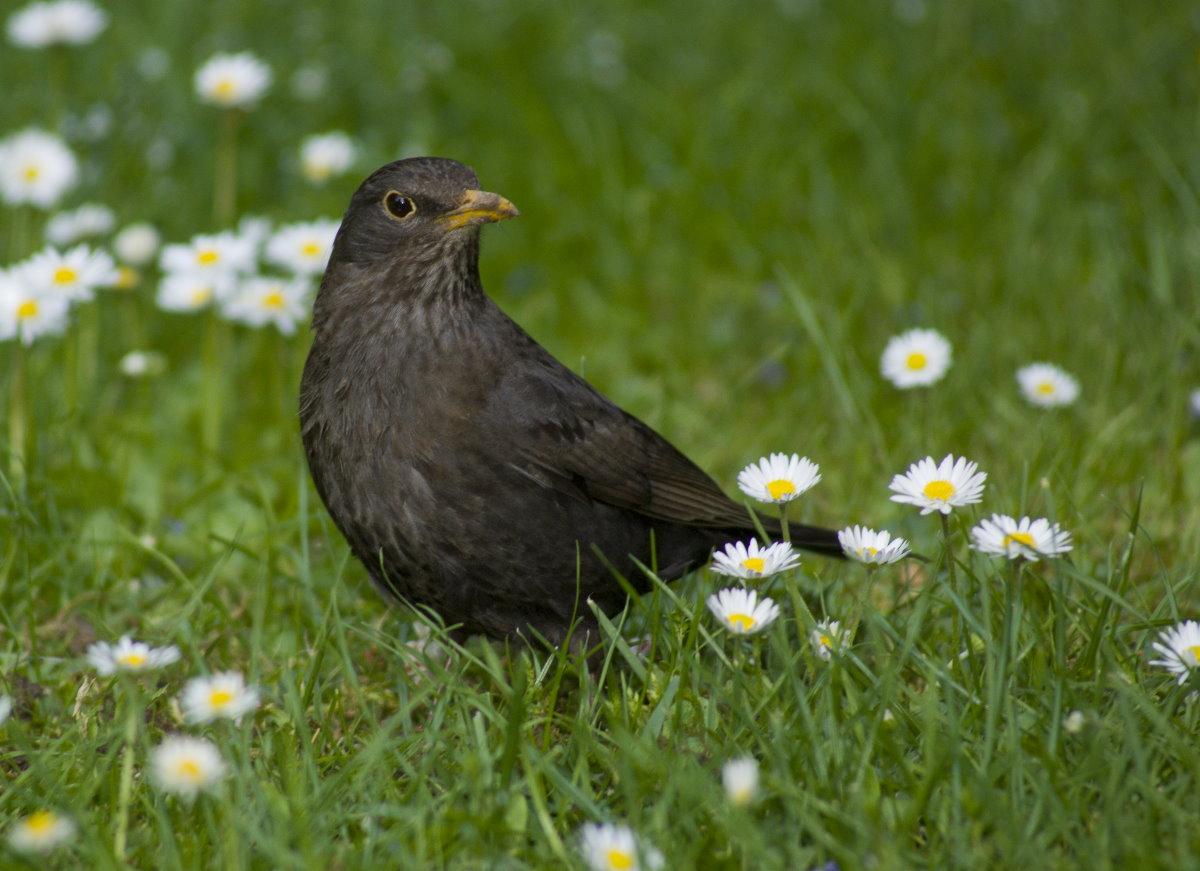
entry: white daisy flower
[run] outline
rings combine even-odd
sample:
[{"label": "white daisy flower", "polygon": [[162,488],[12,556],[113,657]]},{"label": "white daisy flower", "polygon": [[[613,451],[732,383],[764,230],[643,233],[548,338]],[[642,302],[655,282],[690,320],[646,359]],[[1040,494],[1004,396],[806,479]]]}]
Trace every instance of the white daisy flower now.
[{"label": "white daisy flower", "polygon": [[284,335],[292,335],[307,311],[305,300],[311,287],[307,279],[282,279],[266,277],[254,277],[243,280],[234,293],[221,301],[221,312],[230,319],[254,327],[272,324]]},{"label": "white daisy flower", "polygon": [[932,384],[941,379],[951,364],[951,346],[947,339],[935,330],[918,328],[907,331],[892,338],[886,346],[881,359],[881,373],[897,387],[904,389]]},{"label": "white daisy flower", "polygon": [[807,458],[793,454],[773,453],[746,467],[738,474],[738,487],[747,495],[762,502],[785,503],[801,495],[821,480],[818,466]]},{"label": "white daisy flower", "polygon": [[1193,418],[1200,419],[1200,389],[1196,389],[1191,392],[1189,398],[1189,409]]},{"label": "white daisy flower", "polygon": [[180,650],[173,645],[161,648],[153,648],[144,643],[132,641],[128,636],[123,636],[115,645],[105,642],[96,642],[89,646],[86,652],[87,662],[102,676],[109,676],[118,672],[139,673],[162,667],[175,662],[180,658]]},{"label": "white daisy flower", "polygon": [[23,344],[28,345],[41,336],[62,334],[67,327],[69,315],[70,301],[64,297],[47,295],[36,291],[10,273],[0,271],[0,341],[19,337]]},{"label": "white daisy flower", "polygon": [[838,621],[827,620],[819,622],[810,634],[810,641],[816,654],[822,659],[827,661],[831,659],[834,652],[838,652],[846,646],[851,640],[849,630],[843,629]]},{"label": "white daisy flower", "polygon": [[1017,370],[1016,377],[1023,394],[1028,401],[1041,407],[1052,407],[1070,404],[1078,397],[1080,388],[1077,379],[1059,367],[1046,363],[1034,363]]},{"label": "white daisy flower", "polygon": [[791,545],[785,542],[776,542],[763,548],[756,539],[748,542],[732,542],[725,545],[724,549],[713,554],[712,570],[720,574],[746,579],[760,579],[799,566],[800,558],[794,551]]},{"label": "white daisy flower", "polygon": [[728,631],[739,635],[756,633],[764,629],[779,616],[780,610],[773,600],[765,596],[760,599],[755,591],[738,588],[727,588],[709,596],[706,601],[708,607]]},{"label": "white daisy flower", "polygon": [[161,374],[166,368],[166,358],[162,353],[155,351],[134,350],[125,354],[118,363],[118,370],[124,375],[131,378],[147,377]]},{"label": "white daisy flower", "polygon": [[1151,647],[1163,658],[1149,662],[1152,665],[1164,667],[1177,676],[1178,684],[1185,683],[1194,670],[1200,667],[1200,622],[1188,620],[1162,632]]},{"label": "white daisy flower", "polygon": [[114,286],[118,283],[119,275],[112,257],[107,253],[83,244],[63,252],[51,247],[42,250],[14,268],[18,278],[35,291],[49,297],[61,297],[73,302],[90,300],[97,288]]},{"label": "white daisy flower", "polygon": [[1026,516],[1017,520],[1007,515],[993,514],[990,519],[984,519],[971,530],[973,548],[984,553],[1015,559],[1021,558],[1035,562],[1041,557],[1054,558],[1072,549],[1070,532],[1061,530],[1057,523],[1052,524],[1045,518],[1032,519]]},{"label": "white daisy flower", "polygon": [[224,107],[245,107],[257,101],[269,88],[272,78],[271,68],[250,52],[230,54],[215,54],[198,69],[194,78],[195,90],[202,101]]},{"label": "white daisy flower", "polygon": [[65,246],[86,238],[102,236],[112,231],[115,224],[115,217],[111,209],[103,205],[91,203],[82,205],[73,211],[60,212],[52,216],[46,224],[45,237],[50,244],[57,246]]},{"label": "white daisy flower", "polygon": [[953,508],[980,502],[987,474],[978,470],[977,464],[964,458],[956,458],[952,455],[948,455],[936,464],[931,456],[912,464],[906,473],[895,475],[889,488],[896,492],[890,500],[920,506],[922,516],[936,510],[948,515]]},{"label": "white daisy flower", "polygon": [[580,851],[585,861],[593,871],[638,871],[642,869],[657,869],[663,867],[663,858],[660,852],[649,846],[639,846],[632,831],[628,826],[609,823],[602,824],[588,823],[580,828]]},{"label": "white daisy flower", "polygon": [[321,219],[310,222],[292,224],[281,227],[267,240],[264,253],[265,260],[297,275],[312,276],[321,274],[325,269],[339,225],[337,220]]},{"label": "white daisy flower", "polygon": [[78,174],[78,164],[76,158],[60,137],[31,127],[0,141],[0,198],[12,206],[27,203],[42,208],[51,208],[76,181]]},{"label": "white daisy flower", "polygon": [[1080,734],[1086,725],[1086,715],[1080,710],[1073,710],[1064,718],[1063,727],[1069,734]]},{"label": "white daisy flower", "polygon": [[236,286],[236,280],[230,275],[215,274],[207,275],[191,272],[171,273],[164,276],[158,288],[156,300],[159,307],[166,311],[187,313],[201,310],[216,300],[231,293]]},{"label": "white daisy flower", "polygon": [[849,557],[865,564],[876,566],[893,563],[905,557],[911,551],[908,542],[900,537],[892,538],[886,530],[878,531],[861,526],[851,526],[838,531],[838,538],[845,554]]},{"label": "white daisy flower", "polygon": [[11,713],[13,706],[13,701],[11,697],[7,695],[0,695],[0,726],[7,720]]},{"label": "white daisy flower", "polygon": [[75,823],[69,818],[49,810],[41,810],[17,820],[10,828],[7,834],[8,843],[14,849],[22,853],[33,854],[47,853],[73,839],[77,830]]},{"label": "white daisy flower", "polygon": [[309,182],[322,183],[333,177],[347,172],[353,165],[357,157],[357,148],[352,138],[340,130],[308,137],[300,144],[299,155],[302,174]]},{"label": "white daisy flower", "polygon": [[160,266],[163,271],[169,273],[189,272],[208,275],[219,274],[227,275],[252,272],[256,264],[256,243],[244,234],[226,231],[216,234],[202,234],[195,236],[186,243],[169,244],[163,248],[160,257]]},{"label": "white daisy flower", "polygon": [[757,796],[759,787],[759,763],[754,757],[743,757],[726,762],[722,769],[722,780],[725,792],[729,801],[736,805],[747,805],[754,801]]},{"label": "white daisy flower", "polygon": [[241,672],[231,671],[191,679],[187,683],[180,698],[180,705],[186,720],[191,723],[203,723],[222,717],[239,721],[246,714],[256,709],[259,703],[259,690],[255,687],[247,686]]},{"label": "white daisy flower", "polygon": [[92,41],[107,26],[108,16],[104,11],[87,0],[51,0],[51,2],[35,2],[12,14],[7,23],[8,38],[13,44],[25,48],[42,48],[57,44],[84,44]]},{"label": "white daisy flower", "polygon": [[195,798],[199,793],[215,785],[226,775],[226,765],[216,745],[209,740],[179,735],[175,735],[165,739],[152,750],[151,761],[153,778],[164,791],[178,795],[189,801]]},{"label": "white daisy flower", "polygon": [[147,223],[135,223],[125,227],[113,239],[113,250],[122,262],[138,266],[148,265],[158,252],[161,242],[161,237],[157,229]]}]

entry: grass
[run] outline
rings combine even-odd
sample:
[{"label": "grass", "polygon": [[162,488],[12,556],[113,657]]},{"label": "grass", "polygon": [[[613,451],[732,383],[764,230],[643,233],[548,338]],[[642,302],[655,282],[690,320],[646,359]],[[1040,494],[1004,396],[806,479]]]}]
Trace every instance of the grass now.
[{"label": "grass", "polygon": [[[1193,9],[1179,1],[1141,7],[1101,0],[1081,14],[1059,3],[628,3],[576,9],[542,0],[409,6],[360,0],[340,5],[262,1],[113,5],[111,26],[93,45],[53,52],[3,51],[0,136],[32,124],[65,132],[85,171],[64,205],[96,200],[179,241],[223,226],[212,217],[218,113],[193,99],[191,71],[215,50],[254,50],[274,67],[277,85],[239,130],[236,211],[282,222],[339,214],[360,175],[410,149],[460,158],[522,209],[522,218],[485,231],[483,278],[498,302],[561,358],[675,442],[731,489],[738,468],[772,450],[798,451],[821,463],[824,478],[795,514],[833,526],[862,521],[909,537],[933,562],[875,574],[814,559],[768,587],[785,616],[752,641],[723,636],[702,603],[719,580],[703,572],[657,589],[612,618],[608,667],[594,676],[564,655],[510,653],[479,642],[427,659],[416,650],[410,614],[378,599],[310,489],[295,424],[295,391],[307,341],[156,310],[152,270],[135,291],[80,307],[66,336],[0,348],[4,409],[24,386],[30,433],[25,474],[5,479],[0,527],[0,687],[17,705],[0,730],[0,819],[53,807],[80,823],[76,841],[44,860],[3,853],[9,867],[305,868],[581,868],[575,833],[584,821],[626,821],[676,868],[1045,868],[1193,867],[1200,845],[1196,704],[1147,655],[1161,628],[1196,615],[1200,536],[1200,426],[1187,414],[1187,392],[1200,386],[1198,92]],[[980,510],[952,516],[945,547],[935,521],[888,501],[887,481],[921,456],[968,455],[990,474]],[[967,551],[966,529],[990,512],[1052,516],[1076,537],[1070,559],[1016,567]],[[221,788],[187,806],[144,777],[148,749],[175,730],[213,737],[231,768]],[[240,725],[182,726],[172,702],[190,673],[238,668],[264,689],[264,706]],[[937,328],[955,344],[954,367],[934,389],[900,393],[876,374],[886,338],[912,325]],[[88,643],[125,634],[182,648],[183,662],[134,682],[98,679],[81,658]],[[336,127],[353,132],[365,152],[356,173],[315,189],[299,179],[293,155],[301,137]],[[1017,395],[1014,369],[1044,358],[1080,376],[1081,401],[1063,410],[1037,411]],[[762,800],[732,807],[720,791],[720,764],[747,753],[761,760]],[[39,247],[43,213],[5,209],[0,264],[14,264]],[[855,643],[828,662],[813,657],[807,634],[825,616],[856,625]],[[156,379],[123,379],[115,363],[133,347],[165,352],[168,370]],[[300,100],[288,83],[301,67],[326,75],[324,96]],[[652,638],[647,660],[631,655],[628,638]],[[203,433],[220,408],[214,451]],[[130,706],[145,712],[127,739]]]}]

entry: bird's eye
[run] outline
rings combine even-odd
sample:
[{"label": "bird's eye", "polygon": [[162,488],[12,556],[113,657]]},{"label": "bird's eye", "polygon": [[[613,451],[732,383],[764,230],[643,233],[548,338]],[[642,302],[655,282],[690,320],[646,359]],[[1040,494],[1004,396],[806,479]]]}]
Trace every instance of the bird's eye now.
[{"label": "bird's eye", "polygon": [[390,215],[396,219],[405,220],[416,212],[416,205],[413,199],[396,191],[388,191],[383,200],[383,205]]}]

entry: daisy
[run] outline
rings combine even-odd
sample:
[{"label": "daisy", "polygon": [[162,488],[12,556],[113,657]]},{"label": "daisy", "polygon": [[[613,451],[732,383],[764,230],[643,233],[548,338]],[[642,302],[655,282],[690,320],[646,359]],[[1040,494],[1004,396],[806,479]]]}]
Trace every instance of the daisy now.
[{"label": "daisy", "polygon": [[1073,376],[1056,366],[1046,363],[1034,363],[1017,370],[1016,377],[1023,394],[1028,401],[1038,406],[1047,407],[1066,405],[1075,401],[1079,393],[1079,383]]},{"label": "daisy", "polygon": [[310,136],[301,143],[299,153],[302,174],[309,182],[322,183],[334,176],[343,174],[353,166],[357,156],[357,149],[350,136],[340,131],[334,131],[325,134]]},{"label": "daisy", "polygon": [[0,341],[18,337],[27,346],[40,336],[61,334],[67,327],[70,303],[68,299],[38,293],[10,273],[0,272]]},{"label": "daisy", "polygon": [[149,223],[135,223],[125,227],[113,239],[113,249],[120,261],[138,266],[148,265],[158,252],[161,242],[160,233]]},{"label": "daisy", "polygon": [[57,44],[82,44],[92,41],[107,26],[108,16],[104,11],[87,0],[52,0],[52,2],[37,2],[29,5],[11,15],[7,23],[8,37],[13,44],[25,48],[41,48]]},{"label": "daisy", "polygon": [[641,868],[655,869],[663,867],[663,857],[658,851],[650,847],[639,847],[631,829],[627,826],[609,823],[601,824],[589,823],[582,826],[580,832],[580,850],[586,863],[594,871],[637,871]]},{"label": "daisy", "polygon": [[931,456],[912,464],[906,473],[895,475],[889,488],[896,492],[890,500],[920,506],[922,515],[937,511],[948,515],[953,508],[980,502],[987,473],[979,472],[977,464],[964,458],[955,458],[951,453],[936,464]]},{"label": "daisy", "polygon": [[144,643],[132,641],[128,636],[123,636],[116,645],[105,642],[97,642],[90,645],[86,652],[86,660],[102,676],[109,676],[117,672],[139,673],[161,667],[176,662],[180,657],[180,650],[173,645],[161,648],[153,648]]},{"label": "daisy", "polygon": [[927,329],[912,329],[892,338],[886,346],[881,359],[881,373],[897,387],[902,389],[933,384],[941,378],[949,368],[951,360],[951,346],[947,339],[935,330]]},{"label": "daisy", "polygon": [[834,652],[839,651],[850,641],[850,634],[848,630],[842,629],[839,622],[826,620],[817,624],[810,634],[810,641],[817,655],[822,659],[827,661],[831,659]]},{"label": "daisy", "polygon": [[905,557],[911,551],[908,542],[900,537],[892,538],[886,530],[877,531],[861,526],[851,526],[838,531],[838,538],[845,555],[868,565],[877,566],[893,563]]},{"label": "daisy", "polygon": [[759,786],[759,762],[752,757],[743,757],[726,762],[722,769],[722,781],[727,797],[732,804],[739,805],[746,805],[754,801],[757,795]]},{"label": "daisy", "polygon": [[227,275],[252,272],[255,268],[256,254],[256,243],[244,234],[226,231],[216,234],[201,234],[184,243],[166,245],[162,250],[159,263],[162,270],[169,273],[192,272],[207,275]]},{"label": "daisy", "polygon": [[255,687],[246,685],[241,673],[230,671],[192,679],[186,684],[180,699],[180,705],[186,720],[192,723],[203,723],[222,717],[240,721],[242,716],[254,710],[259,705],[259,690]]},{"label": "daisy", "polygon": [[1200,668],[1200,625],[1197,621],[1189,620],[1161,633],[1151,647],[1163,658],[1149,662],[1151,665],[1162,666],[1176,675],[1179,684],[1185,683],[1194,669]]},{"label": "daisy", "polygon": [[821,480],[818,466],[808,459],[794,454],[774,453],[747,466],[738,474],[738,486],[746,495],[763,502],[784,503],[795,499]]},{"label": "daisy", "polygon": [[13,701],[11,697],[6,695],[0,695],[0,724],[4,723],[10,715],[13,707]]},{"label": "daisy", "polygon": [[303,278],[290,280],[273,278],[255,277],[244,280],[232,295],[221,301],[221,312],[232,320],[254,327],[272,324],[284,335],[292,335],[306,312],[305,300],[310,287],[309,282]]},{"label": "daisy", "polygon": [[32,289],[47,296],[64,298],[72,302],[90,300],[96,288],[113,286],[118,282],[119,276],[112,257],[105,252],[83,244],[64,252],[51,247],[42,250],[14,268],[18,277]]},{"label": "daisy", "polygon": [[1070,532],[1061,530],[1057,523],[1052,524],[1045,518],[1022,517],[1019,521],[1007,515],[993,514],[991,518],[983,520],[970,531],[974,540],[972,547],[980,552],[1015,559],[1021,558],[1036,562],[1041,557],[1056,557],[1072,549]]},{"label": "daisy", "polygon": [[778,617],[780,612],[778,607],[770,597],[759,598],[756,592],[740,588],[728,588],[709,596],[706,601],[710,610],[730,632],[740,635],[757,633],[768,626]]},{"label": "daisy", "polygon": [[180,312],[194,312],[204,308],[220,296],[227,295],[235,285],[234,279],[228,275],[207,275],[191,272],[171,273],[164,276],[158,288],[157,301],[159,307],[167,311]]},{"label": "daisy", "polygon": [[85,238],[105,235],[111,231],[115,224],[115,218],[111,208],[98,204],[85,204],[72,211],[59,212],[48,220],[45,230],[46,240],[55,246],[65,246]]},{"label": "daisy", "polygon": [[245,107],[259,99],[270,86],[272,77],[270,68],[252,53],[244,52],[233,54],[215,54],[198,69],[194,78],[195,90],[202,101],[224,107]]},{"label": "daisy", "polygon": [[31,127],[0,141],[0,198],[12,206],[27,203],[42,208],[52,208],[76,180],[78,173],[77,159],[60,137]]},{"label": "daisy", "polygon": [[153,778],[164,791],[178,795],[189,801],[195,798],[198,793],[215,785],[225,776],[226,766],[216,745],[209,740],[179,735],[168,737],[152,750],[151,759]]},{"label": "daisy", "polygon": [[760,546],[756,539],[748,542],[733,542],[726,544],[724,550],[713,553],[713,571],[723,575],[727,575],[745,579],[760,579],[793,568],[799,564],[800,559],[787,542],[777,542],[765,547]]},{"label": "daisy", "polygon": [[264,260],[297,275],[312,276],[321,274],[326,267],[339,224],[337,220],[321,219],[315,221],[288,225],[280,228],[267,240],[264,253]]},{"label": "daisy", "polygon": [[8,831],[7,838],[9,845],[15,850],[25,853],[44,853],[49,852],[71,840],[76,832],[76,826],[71,819],[49,810],[41,810],[17,820]]},{"label": "daisy", "polygon": [[166,369],[166,359],[164,355],[155,351],[148,351],[134,350],[125,354],[118,363],[118,370],[124,375],[131,378],[138,378],[152,376],[160,374]]}]

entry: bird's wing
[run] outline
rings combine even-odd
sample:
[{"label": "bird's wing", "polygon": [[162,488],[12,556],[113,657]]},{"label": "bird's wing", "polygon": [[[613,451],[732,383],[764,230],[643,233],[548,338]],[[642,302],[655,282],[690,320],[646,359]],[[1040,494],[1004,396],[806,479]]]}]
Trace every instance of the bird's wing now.
[{"label": "bird's wing", "polygon": [[547,355],[531,365],[518,367],[503,375],[492,391],[480,420],[483,435],[503,439],[516,458],[511,463],[518,471],[546,486],[660,519],[696,525],[752,527],[748,510],[728,499],[716,482],[649,426],[620,409],[581,378]]}]

